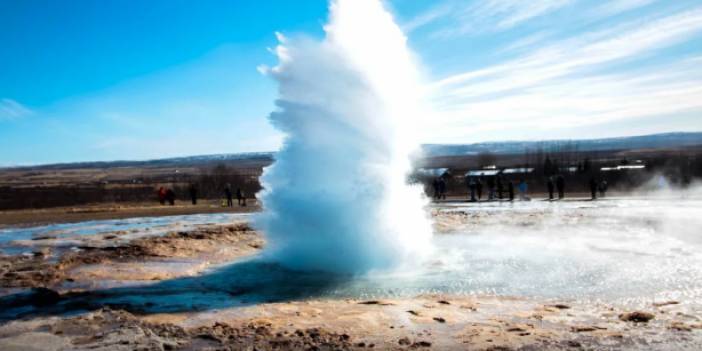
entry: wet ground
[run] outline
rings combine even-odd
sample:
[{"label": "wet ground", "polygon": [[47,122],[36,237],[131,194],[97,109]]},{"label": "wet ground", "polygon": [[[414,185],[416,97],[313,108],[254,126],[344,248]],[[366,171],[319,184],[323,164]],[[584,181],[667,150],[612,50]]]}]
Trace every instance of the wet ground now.
[{"label": "wet ground", "polygon": [[[6,229],[0,236],[4,250],[2,278],[0,349],[39,339],[58,349],[103,348],[187,349],[214,348],[249,349],[370,348],[499,349],[699,349],[702,344],[702,273],[701,199],[669,197],[647,198],[612,198],[594,202],[580,200],[478,203],[448,202],[428,206],[437,226],[430,260],[414,263],[393,272],[374,272],[362,277],[343,277],[317,273],[291,272],[256,255],[266,243],[260,235],[246,226],[246,215],[215,215],[111,221],[31,228]],[[27,290],[43,286],[52,290]],[[39,276],[22,280],[22,275]]]}]

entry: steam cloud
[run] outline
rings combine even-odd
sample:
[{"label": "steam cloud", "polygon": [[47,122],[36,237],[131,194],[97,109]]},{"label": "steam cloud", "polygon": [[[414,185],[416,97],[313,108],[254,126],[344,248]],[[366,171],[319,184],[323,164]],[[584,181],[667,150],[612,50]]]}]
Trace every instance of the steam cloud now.
[{"label": "steam cloud", "polygon": [[325,27],[326,37],[322,42],[304,38],[288,39],[279,34],[280,45],[276,49],[279,65],[265,71],[279,83],[278,110],[270,115],[270,122],[287,136],[273,166],[266,169],[262,179],[265,189],[260,195],[265,209],[254,222],[268,237],[269,246],[265,255],[289,268],[354,274],[390,268],[426,253],[430,249],[431,227],[423,208],[424,202],[419,189],[406,184],[406,175],[410,168],[409,154],[418,146],[413,131],[423,110],[422,95],[416,68],[402,32],[379,0],[335,0],[330,7],[330,23]]}]

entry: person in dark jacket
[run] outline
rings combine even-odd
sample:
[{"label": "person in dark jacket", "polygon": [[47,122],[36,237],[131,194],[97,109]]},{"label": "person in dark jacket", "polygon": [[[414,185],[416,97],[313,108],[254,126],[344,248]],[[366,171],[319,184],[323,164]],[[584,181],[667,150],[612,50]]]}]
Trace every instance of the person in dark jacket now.
[{"label": "person in dark jacket", "polygon": [[472,177],[468,177],[467,180],[468,186],[470,193],[470,202],[476,202],[476,187],[477,185],[474,178]]},{"label": "person in dark jacket", "polygon": [[556,179],[556,186],[558,193],[558,198],[563,200],[564,196],[565,180],[563,176],[562,175],[558,175]]},{"label": "person in dark jacket", "polygon": [[502,200],[503,199],[504,185],[502,179],[502,177],[498,175],[496,183],[497,183],[497,191],[498,199]]},{"label": "person in dark jacket", "polygon": [[433,189],[433,198],[437,200],[438,200],[440,196],[439,187],[439,179],[438,177],[434,179],[432,183]]},{"label": "person in dark jacket", "polygon": [[494,200],[495,196],[495,178],[493,177],[489,177],[487,180],[488,200]]},{"label": "person in dark jacket", "polygon": [[439,178],[438,184],[439,192],[439,199],[446,199],[446,182],[443,178]]},{"label": "person in dark jacket", "polygon": [[169,189],[166,190],[166,199],[171,207],[175,205],[175,194],[173,190],[169,188]]},{"label": "person in dark jacket", "polygon": [[243,191],[242,192],[241,188],[237,188],[236,195],[238,201],[238,205],[241,206],[245,206],[246,204],[245,205],[246,200]]},{"label": "person in dark jacket", "polygon": [[594,177],[591,177],[590,182],[589,180],[589,185],[591,193],[591,199],[596,201],[597,197],[598,183]]},{"label": "person in dark jacket", "polygon": [[507,183],[509,199],[509,201],[513,201],[514,199],[514,185],[512,181],[508,179]]},{"label": "person in dark jacket", "polygon": [[482,176],[478,178],[475,183],[476,183],[477,198],[479,202],[482,198],[483,187],[483,183]]},{"label": "person in dark jacket", "polygon": [[549,200],[554,200],[554,181],[552,176],[549,176],[547,180],[547,187],[549,195]]},{"label": "person in dark jacket", "polygon": [[227,184],[225,188],[225,195],[227,202],[227,207],[233,207],[233,196],[231,186],[230,184]]},{"label": "person in dark jacket", "polygon": [[191,183],[189,187],[189,192],[192,204],[193,205],[197,205],[197,197],[198,193],[196,185],[193,183]]}]

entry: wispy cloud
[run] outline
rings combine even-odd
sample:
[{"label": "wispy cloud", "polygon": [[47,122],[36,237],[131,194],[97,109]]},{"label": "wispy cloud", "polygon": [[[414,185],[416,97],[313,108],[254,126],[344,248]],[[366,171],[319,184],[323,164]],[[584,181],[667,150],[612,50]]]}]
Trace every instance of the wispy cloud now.
[{"label": "wispy cloud", "polygon": [[32,114],[32,110],[23,105],[16,101],[8,98],[2,98],[0,101],[0,121],[5,120],[13,120],[25,117]]},{"label": "wispy cloud", "polygon": [[677,44],[684,43],[702,33],[702,6],[660,18],[644,18],[597,31],[582,33],[558,41],[542,44],[536,38],[524,37],[527,46],[538,46],[519,57],[503,62],[448,76],[435,82],[435,106],[445,127],[443,136],[459,138],[468,130],[472,132],[480,130],[494,137],[497,131],[507,129],[515,134],[546,133],[550,130],[562,130],[626,120],[634,121],[653,116],[689,113],[702,114],[702,73],[699,69],[702,58],[702,53],[687,57],[669,57],[644,64],[621,65],[652,57]]},{"label": "wispy cloud", "polygon": [[602,3],[595,7],[590,11],[590,15],[596,18],[600,18],[612,16],[649,5],[655,2],[657,0],[611,0]]},{"label": "wispy cloud", "polygon": [[458,2],[449,0],[434,7],[412,19],[406,27],[411,30],[433,22],[442,17],[445,19],[443,27],[435,31],[431,36],[449,38],[461,35],[503,31],[507,30],[560,9],[576,2],[576,0],[548,0],[534,1],[512,0],[489,0],[469,2]]}]

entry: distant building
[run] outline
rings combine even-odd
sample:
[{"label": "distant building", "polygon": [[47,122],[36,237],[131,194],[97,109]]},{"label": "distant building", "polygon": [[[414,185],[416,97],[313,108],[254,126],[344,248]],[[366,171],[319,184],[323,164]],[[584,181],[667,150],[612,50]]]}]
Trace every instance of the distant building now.
[{"label": "distant building", "polygon": [[639,170],[643,170],[647,167],[644,165],[618,165],[620,166],[612,167],[602,167],[600,170],[604,172],[618,171]]},{"label": "distant building", "polygon": [[502,171],[498,169],[481,169],[479,170],[469,170],[466,174],[465,172],[465,177],[492,177],[497,176]]},{"label": "distant building", "polygon": [[502,171],[502,174],[507,175],[514,175],[529,174],[533,172],[535,168],[507,168]]}]

